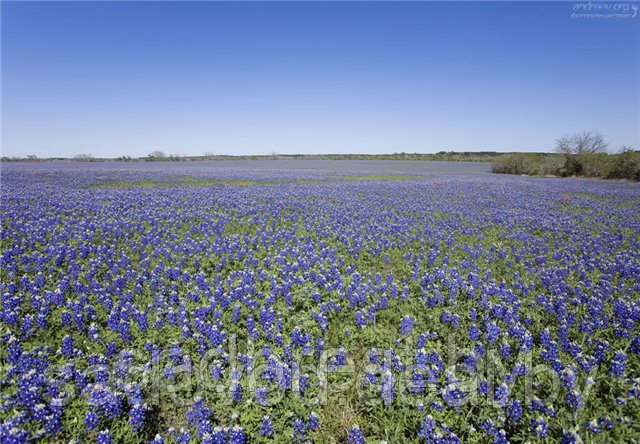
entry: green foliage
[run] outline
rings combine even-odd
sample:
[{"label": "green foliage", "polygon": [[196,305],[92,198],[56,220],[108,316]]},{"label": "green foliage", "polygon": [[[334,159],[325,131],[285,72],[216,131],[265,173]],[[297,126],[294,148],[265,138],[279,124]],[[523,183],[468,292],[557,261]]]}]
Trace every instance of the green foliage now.
[{"label": "green foliage", "polygon": [[517,153],[505,155],[495,160],[492,164],[492,170],[494,173],[507,174],[513,174],[536,175],[542,176],[551,175],[559,175],[564,165],[564,160],[561,156],[555,155],[549,155]]},{"label": "green foliage", "polygon": [[608,178],[625,179],[640,181],[640,152],[627,149],[623,149],[610,163],[610,167],[608,173]]},{"label": "green foliage", "polygon": [[607,179],[615,179],[640,180],[640,151],[624,150],[617,154],[595,153],[570,154],[562,155],[516,154],[505,155],[495,160],[492,164],[493,173],[541,176],[560,176],[564,177],[573,176]]},{"label": "green foliage", "polygon": [[174,181],[159,181],[153,180],[129,181],[120,181],[110,180],[93,185],[88,188],[92,189],[111,188],[121,189],[144,188],[160,188],[169,187],[192,186],[197,187],[219,185],[225,185],[238,186],[242,187],[256,185],[272,184],[272,182],[260,182],[245,180],[211,180],[195,178],[195,177],[186,176]]},{"label": "green foliage", "polygon": [[[214,180],[206,179],[190,176],[182,176],[174,180],[169,181],[149,180],[132,181],[114,180],[109,180],[90,186],[89,189],[119,189],[152,188],[183,187],[184,186],[199,187],[221,185],[242,187],[262,185],[275,185],[279,182],[240,180]],[[386,181],[420,179],[424,177],[420,176],[402,175],[364,175],[362,176],[332,176],[332,179],[322,180],[309,179],[299,180],[295,180],[291,183],[301,184],[326,183],[333,183],[341,181],[350,182],[373,181]]]}]

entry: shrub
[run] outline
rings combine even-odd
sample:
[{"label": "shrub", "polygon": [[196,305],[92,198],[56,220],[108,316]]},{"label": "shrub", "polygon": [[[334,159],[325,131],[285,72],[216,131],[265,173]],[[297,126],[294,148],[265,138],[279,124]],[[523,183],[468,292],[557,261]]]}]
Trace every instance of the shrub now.
[{"label": "shrub", "polygon": [[493,173],[527,175],[575,176],[608,179],[624,179],[640,181],[640,152],[624,148],[619,154],[594,153],[569,154],[561,155],[512,154],[499,157],[492,164]]},{"label": "shrub", "polygon": [[640,152],[627,149],[623,149],[619,154],[584,154],[567,156],[566,163],[565,175],[589,177],[607,179],[617,179],[640,180]]},{"label": "shrub", "polygon": [[588,153],[570,156],[571,165],[575,165],[576,170],[573,175],[588,177],[598,177],[603,178],[607,177],[612,161],[611,162],[612,156],[607,154],[595,153]]},{"label": "shrub", "polygon": [[501,156],[492,163],[492,170],[494,173],[528,175],[559,175],[564,166],[564,161],[563,157],[556,155],[546,155],[518,153]]},{"label": "shrub", "polygon": [[494,173],[509,174],[536,174],[534,156],[527,154],[508,154],[510,155],[501,156],[492,163],[492,170]]},{"label": "shrub", "polygon": [[615,156],[614,160],[611,163],[607,178],[626,179],[640,181],[640,152],[624,148],[621,152]]},{"label": "shrub", "polygon": [[539,161],[537,169],[537,174],[539,175],[546,176],[550,175],[554,176],[558,176],[563,174],[565,166],[565,162],[563,157],[555,155],[551,155],[549,156],[542,156]]}]

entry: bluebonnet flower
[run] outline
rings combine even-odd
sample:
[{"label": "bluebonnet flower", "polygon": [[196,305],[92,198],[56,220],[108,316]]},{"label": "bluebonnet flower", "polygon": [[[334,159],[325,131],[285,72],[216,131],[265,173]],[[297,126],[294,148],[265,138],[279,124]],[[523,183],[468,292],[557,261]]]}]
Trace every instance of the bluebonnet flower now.
[{"label": "bluebonnet flower", "polygon": [[474,324],[469,327],[469,331],[468,335],[470,340],[472,341],[476,341],[478,340],[480,335],[480,331],[476,325]]},{"label": "bluebonnet flower", "polygon": [[613,430],[615,428],[614,424],[610,419],[606,418],[599,418],[598,421],[598,425],[602,428],[609,431]]},{"label": "bluebonnet flower", "polygon": [[260,427],[260,435],[265,437],[269,437],[273,436],[274,431],[273,426],[271,419],[267,416],[263,416],[262,421]]},{"label": "bluebonnet flower", "polygon": [[489,391],[489,385],[487,381],[483,380],[478,383],[477,392],[479,396],[487,396]]},{"label": "bluebonnet flower", "polygon": [[447,375],[447,383],[446,387],[442,389],[442,399],[446,402],[448,406],[453,407],[459,407],[466,402],[466,394],[459,386],[459,381],[457,381],[453,375]]},{"label": "bluebonnet flower", "polygon": [[307,423],[307,427],[309,430],[316,431],[319,426],[319,420],[318,416],[315,412],[311,412],[308,419]]},{"label": "bluebonnet flower", "polygon": [[304,442],[306,439],[306,425],[304,421],[300,419],[296,419],[294,422],[293,427],[293,433],[294,441],[297,442]]},{"label": "bluebonnet flower", "polygon": [[521,418],[524,410],[519,400],[515,400],[508,404],[507,411],[507,415],[511,424],[517,423]]},{"label": "bluebonnet flower", "polygon": [[489,343],[495,343],[498,338],[499,337],[501,332],[499,328],[496,324],[495,322],[490,322],[486,327],[486,338]]},{"label": "bluebonnet flower", "polygon": [[267,394],[267,389],[264,387],[258,387],[256,390],[256,395],[255,393],[256,401],[257,403],[262,406],[266,406],[267,404],[267,398],[266,400]]},{"label": "bluebonnet flower", "polygon": [[576,372],[574,371],[572,367],[568,367],[563,370],[561,375],[561,379],[562,383],[567,389],[572,390],[574,389],[576,384],[577,378]]},{"label": "bluebonnet flower", "polygon": [[613,358],[611,362],[610,374],[615,377],[622,377],[625,371],[627,358],[626,354],[622,350],[615,353]]},{"label": "bluebonnet flower", "polygon": [[491,420],[485,420],[480,427],[487,435],[492,436],[494,437],[498,435],[498,431],[495,426],[495,423]]},{"label": "bluebonnet flower", "polygon": [[229,430],[228,437],[228,444],[244,444],[246,441],[246,435],[244,429],[238,426],[234,426]]},{"label": "bluebonnet flower", "polygon": [[367,325],[367,314],[363,311],[362,310],[355,313],[356,321],[356,325],[361,328],[365,328]]},{"label": "bluebonnet flower", "polygon": [[493,444],[508,444],[509,442],[508,437],[507,439],[506,433],[504,429],[500,429],[494,438]]},{"label": "bluebonnet flower", "polygon": [[544,438],[548,436],[548,428],[547,424],[543,418],[539,417],[536,419],[532,419],[531,422],[531,428],[539,438]]},{"label": "bluebonnet flower", "polygon": [[377,380],[376,374],[369,372],[365,375],[365,379],[369,384],[373,385],[376,384]]},{"label": "bluebonnet flower", "polygon": [[394,401],[395,381],[395,377],[389,369],[386,369],[383,374],[381,381],[382,385],[381,392],[381,396],[383,400],[385,407],[390,405]]},{"label": "bluebonnet flower", "polygon": [[435,437],[437,424],[431,415],[427,415],[427,416],[424,420],[421,425],[420,431],[418,433],[418,437],[419,437],[426,441],[432,441]]},{"label": "bluebonnet flower", "polygon": [[494,401],[497,404],[501,406],[505,406],[507,402],[510,395],[510,390],[508,386],[506,384],[502,383],[496,389]]},{"label": "bluebonnet flower", "polygon": [[585,429],[586,429],[590,432],[596,434],[600,434],[602,431],[599,426],[598,420],[594,418],[593,420],[585,422],[583,425]]},{"label": "bluebonnet flower", "polygon": [[84,420],[86,428],[90,431],[94,430],[98,427],[100,420],[100,418],[98,414],[92,411],[88,411],[86,415]]},{"label": "bluebonnet flower", "polygon": [[508,361],[511,357],[511,348],[509,344],[507,343],[505,344],[503,344],[500,349],[500,353],[503,359]]},{"label": "bluebonnet flower", "polygon": [[99,432],[96,439],[98,444],[111,444],[112,442],[112,437],[108,430],[104,430]]},{"label": "bluebonnet flower", "polygon": [[340,347],[337,352],[335,358],[334,362],[336,366],[340,367],[346,365],[347,361],[346,353],[344,349],[345,348]]},{"label": "bluebonnet flower", "polygon": [[424,348],[427,344],[429,337],[426,333],[423,333],[418,336],[416,344],[417,348],[420,349]]},{"label": "bluebonnet flower", "polygon": [[190,432],[181,427],[179,432],[177,434],[176,431],[172,428],[168,430],[172,433],[175,442],[179,444],[189,444],[189,441],[190,443],[192,436]]},{"label": "bluebonnet flower", "polygon": [[409,316],[404,316],[401,320],[401,334],[404,335],[409,335],[413,330],[414,324],[413,319]]},{"label": "bluebonnet flower", "polygon": [[235,379],[233,379],[231,383],[230,389],[231,391],[231,396],[233,400],[235,403],[239,403],[242,399],[243,395],[243,388],[239,380]]},{"label": "bluebonnet flower", "polygon": [[146,405],[136,404],[131,409],[129,413],[130,418],[130,422],[134,431],[140,430],[144,425],[146,414],[148,409]]},{"label": "bluebonnet flower", "polygon": [[578,391],[576,390],[572,390],[566,394],[565,401],[568,406],[573,410],[579,410],[584,407],[583,400]]},{"label": "bluebonnet flower", "polygon": [[187,414],[187,423],[193,426],[207,420],[211,415],[211,411],[206,406],[204,402],[201,398],[197,398]]},{"label": "bluebonnet flower", "polygon": [[365,443],[364,436],[359,426],[355,425],[355,426],[351,427],[348,432],[347,442],[350,444],[363,444]]},{"label": "bluebonnet flower", "polygon": [[70,357],[74,355],[74,340],[71,336],[67,335],[63,338],[62,347],[62,354],[67,357]]},{"label": "bluebonnet flower", "polygon": [[629,347],[629,351],[634,354],[636,355],[640,355],[640,334],[638,334],[633,340],[630,345]]},{"label": "bluebonnet flower", "polygon": [[566,444],[582,444],[583,441],[580,436],[577,432],[576,430],[563,430],[562,439],[561,443]]}]

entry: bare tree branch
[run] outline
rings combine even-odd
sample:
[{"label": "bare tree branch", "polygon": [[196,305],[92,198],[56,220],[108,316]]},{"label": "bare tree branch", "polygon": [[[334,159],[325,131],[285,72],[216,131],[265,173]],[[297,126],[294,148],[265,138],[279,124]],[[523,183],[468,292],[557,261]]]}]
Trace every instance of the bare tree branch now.
[{"label": "bare tree branch", "polygon": [[604,140],[603,136],[598,132],[584,131],[583,132],[561,137],[556,142],[556,151],[563,154],[593,154],[606,152],[607,144]]}]

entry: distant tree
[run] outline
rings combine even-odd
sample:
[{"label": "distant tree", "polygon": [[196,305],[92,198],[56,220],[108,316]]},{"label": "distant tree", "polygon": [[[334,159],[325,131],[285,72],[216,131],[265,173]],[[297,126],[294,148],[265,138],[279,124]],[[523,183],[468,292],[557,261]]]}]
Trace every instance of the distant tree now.
[{"label": "distant tree", "polygon": [[38,158],[38,156],[36,155],[30,154],[32,155],[27,155],[26,159],[29,160],[37,160]]},{"label": "distant tree", "polygon": [[593,154],[606,152],[607,144],[604,140],[603,136],[598,132],[584,131],[583,132],[565,136],[558,139],[556,143],[556,151],[561,154],[568,155],[574,154],[578,155],[583,154]]},{"label": "distant tree", "polygon": [[93,156],[90,154],[78,154],[74,156],[74,160],[83,161],[89,161],[93,160]]},{"label": "distant tree", "polygon": [[157,150],[153,151],[147,156],[151,159],[163,159],[167,156],[166,155],[163,151]]},{"label": "distant tree", "polygon": [[622,154],[631,152],[640,153],[640,150],[636,149],[630,146],[623,145],[618,148],[618,153]]}]

